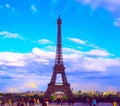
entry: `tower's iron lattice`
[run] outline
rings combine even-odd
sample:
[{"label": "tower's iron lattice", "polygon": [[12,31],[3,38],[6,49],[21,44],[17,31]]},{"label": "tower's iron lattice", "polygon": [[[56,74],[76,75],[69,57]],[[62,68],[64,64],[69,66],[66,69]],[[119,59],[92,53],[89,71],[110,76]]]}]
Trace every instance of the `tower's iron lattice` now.
[{"label": "tower's iron lattice", "polygon": [[[53,68],[53,72],[52,77],[49,84],[48,83],[48,87],[44,95],[45,98],[49,98],[51,95],[52,94],[55,92],[59,91],[63,92],[67,95],[70,100],[73,96],[72,92],[70,88],[70,85],[67,80],[65,72],[65,68],[63,63],[63,59],[62,46],[61,30],[62,19],[61,21],[60,17],[59,15],[57,22],[58,27],[57,34],[57,40],[56,51],[55,64]],[[57,84],[56,82],[57,74],[61,74],[62,82],[62,84]]]}]

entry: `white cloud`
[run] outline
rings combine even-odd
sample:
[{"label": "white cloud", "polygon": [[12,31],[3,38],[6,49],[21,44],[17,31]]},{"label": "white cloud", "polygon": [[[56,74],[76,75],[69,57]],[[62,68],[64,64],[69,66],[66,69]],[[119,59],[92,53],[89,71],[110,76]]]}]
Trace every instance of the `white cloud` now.
[{"label": "white cloud", "polygon": [[120,18],[116,19],[116,21],[114,23],[114,24],[116,27],[120,27]]},{"label": "white cloud", "polygon": [[48,77],[46,77],[42,75],[36,75],[31,74],[21,77],[20,76],[18,81],[20,83],[16,85],[18,86],[15,85],[7,87],[7,90],[5,91],[9,92],[13,92],[28,91],[38,91],[42,90],[41,87],[41,86],[45,86],[49,81],[50,78]]},{"label": "white cloud", "polygon": [[8,92],[15,93],[19,92],[19,89],[16,87],[8,87],[6,91]]},{"label": "white cloud", "polygon": [[93,10],[98,9],[96,8],[101,8],[101,7],[105,9],[111,13],[113,13],[111,14],[115,16],[113,17],[116,17],[116,22],[115,20],[114,25],[118,27],[119,25],[120,27],[120,21],[118,17],[120,17],[120,11],[119,13],[120,9],[120,0],[74,0],[81,3],[82,3],[86,5],[90,5]]},{"label": "white cloud", "polygon": [[87,4],[91,6],[93,8],[103,7],[107,9],[112,12],[117,11],[119,10],[120,2],[120,0],[98,0],[100,1],[96,0],[75,0],[81,3]]},{"label": "white cloud", "polygon": [[32,54],[38,56],[42,56],[42,58],[47,59],[52,59],[54,57],[55,53],[54,52],[44,51],[43,50],[36,47],[34,49],[33,47]]},{"label": "white cloud", "polygon": [[44,44],[52,44],[52,42],[50,40],[46,39],[41,39],[37,41],[39,42],[37,43]]},{"label": "white cloud", "polygon": [[[72,86],[73,90],[76,90],[74,89],[75,87],[77,91],[81,90],[82,92],[89,91],[96,91],[94,90],[99,91],[97,90],[103,91],[104,90],[102,86],[101,88],[101,85],[97,83],[93,82],[89,83],[83,83],[82,81],[78,81],[82,84],[79,84],[75,82],[71,84],[71,88]],[[93,86],[94,84],[94,88]]]},{"label": "white cloud", "polygon": [[110,56],[111,54],[104,50],[96,49],[97,50],[92,50],[88,52],[85,52],[85,54],[93,56],[101,56],[99,57],[104,56],[102,57],[106,56]]},{"label": "white cloud", "polygon": [[63,52],[66,54],[78,54],[82,55],[83,53],[81,51],[70,48],[63,48]]},{"label": "white cloud", "polygon": [[[75,43],[80,44],[87,47],[93,47],[91,48],[99,49],[101,47],[99,47],[94,44],[87,42],[89,41],[79,39],[77,38],[66,38],[69,40]],[[79,48],[79,47],[78,46],[78,48]],[[82,47],[82,49],[83,49],[83,48]]]},{"label": "white cloud", "polygon": [[38,48],[33,48],[32,53],[36,55],[43,55],[44,53],[44,51]]},{"label": "white cloud", "polygon": [[38,88],[38,84],[36,82],[32,81],[32,82],[27,83],[21,87],[23,88],[21,89],[30,88]]},{"label": "white cloud", "polygon": [[7,13],[9,15],[13,15],[11,14],[17,15],[18,14],[15,9],[15,8],[10,5],[11,4],[6,4],[4,5],[0,5],[0,10],[2,10],[2,11]]},{"label": "white cloud", "polygon": [[[120,63],[119,59],[111,58],[109,58],[110,54],[109,53],[104,51],[100,51],[97,53],[91,53],[91,50],[90,53],[89,51],[90,55],[93,55],[89,57],[89,55],[86,55],[86,52],[72,52],[68,54],[64,54],[64,59],[67,65],[69,65],[66,67],[70,68],[67,70],[72,71],[82,71],[80,70],[89,71],[108,71],[107,69],[110,67],[120,67]],[[97,54],[97,58],[96,56]]]},{"label": "white cloud", "polygon": [[110,71],[106,69],[108,69],[108,68],[113,66],[118,67],[120,67],[120,61],[118,59],[104,58],[93,58],[85,57],[83,63],[82,61],[81,67],[89,71],[94,71],[92,70],[99,71]]},{"label": "white cloud", "polygon": [[9,9],[10,7],[10,5],[9,4],[5,4],[5,7]]},{"label": "white cloud", "polygon": [[[80,70],[89,71],[107,71],[108,68],[114,66],[112,67],[116,66],[114,67],[120,67],[120,63],[119,59],[113,58],[111,58],[113,55],[105,50],[103,49],[95,49],[94,51],[94,49],[87,52],[85,52],[78,50],[68,48],[64,48],[63,50],[64,52],[64,56],[63,56],[65,61],[69,68],[68,70],[71,71],[69,70],[74,71],[72,70],[77,71],[82,71]],[[74,64],[71,63],[73,62]]]},{"label": "white cloud", "polygon": [[[50,75],[44,75],[43,72],[42,73],[39,69],[40,73],[39,74],[33,73],[28,73],[28,71],[24,73],[18,74],[15,72],[14,71],[14,76],[12,77],[14,77],[18,80],[12,80],[12,84],[13,83],[15,84],[11,85],[8,86],[7,84],[6,90],[7,89],[6,91],[4,87],[4,89],[5,91],[12,92],[28,91],[39,91],[44,89],[42,88],[43,86],[45,91],[46,86],[48,83],[50,79]],[[39,70],[35,70],[33,71],[37,71]],[[11,82],[10,79],[9,82]]]},{"label": "white cloud", "polygon": [[9,4],[5,4],[4,8],[2,9],[6,9],[8,11],[9,15],[13,14],[17,15],[19,13],[16,12],[14,7],[13,7]]},{"label": "white cloud", "polygon": [[[51,52],[40,49],[36,47],[29,53],[22,53],[4,52],[0,52],[0,82],[1,84],[3,80],[6,87],[3,87],[3,88],[8,90],[9,91],[15,90],[16,92],[18,88],[18,91],[29,90],[36,90],[40,89],[40,88],[45,90],[46,87],[49,82],[53,70],[52,67],[54,66],[55,52]],[[110,71],[109,68],[112,70],[111,73],[114,73],[114,71],[116,67],[120,68],[120,60],[117,58],[112,58],[106,57],[108,58],[103,58],[103,56],[107,56],[107,53],[103,53],[103,55],[99,57],[92,57],[86,56],[86,52],[78,51],[73,49],[67,48],[65,48],[66,52],[63,54],[66,71],[68,73],[73,77],[72,82],[72,86],[77,88],[78,90],[81,84],[81,83],[76,87],[74,84],[76,81],[77,76],[73,75],[75,74],[79,75],[80,80],[82,77],[83,82],[89,77],[94,77],[94,74],[91,72],[100,72],[104,74],[102,75],[106,75],[103,73],[108,73],[108,75]],[[100,87],[96,85],[96,88],[100,88],[102,86],[100,83]],[[10,80],[8,81],[4,79],[10,78]],[[90,72],[90,75],[88,76],[87,72]],[[85,74],[81,74],[81,72],[87,73]],[[97,77],[100,77],[99,73],[98,75],[97,73]],[[91,83],[90,89],[92,89],[92,85]],[[68,74],[68,80],[70,76]],[[14,85],[11,85],[11,83],[14,83]],[[67,52],[68,50],[69,52],[68,54]],[[94,54],[93,52],[92,56]],[[85,83],[84,86],[85,88]]]},{"label": "white cloud", "polygon": [[11,66],[25,66],[26,63],[24,61],[24,55],[19,53],[3,52],[0,52],[0,65]]},{"label": "white cloud", "polygon": [[86,41],[80,39],[74,38],[66,38],[69,40],[76,43],[84,45],[86,44]]},{"label": "white cloud", "polygon": [[31,5],[30,10],[31,8],[32,13],[37,13],[38,10],[37,9],[35,5]]},{"label": "white cloud", "polygon": [[[92,72],[86,73],[85,72],[82,76],[82,73],[75,72],[76,74],[76,76],[69,76],[69,80],[71,83],[71,89],[72,87],[74,92],[75,91],[81,90],[82,92],[87,91],[111,91],[110,86],[112,89],[113,87],[115,91],[119,91],[120,85],[119,87],[119,83],[117,84],[118,86],[114,86],[114,83],[113,85],[108,82],[113,80],[113,82],[115,81],[113,77],[113,79],[109,78],[111,79],[107,78],[107,80],[105,77],[105,79],[101,77],[100,76],[101,73],[96,73],[93,74]],[[103,71],[102,73],[105,74]],[[92,77],[89,77],[90,75]],[[87,76],[88,74],[89,76]]]},{"label": "white cloud", "polygon": [[0,32],[0,36],[2,36],[2,38],[11,38],[24,39],[23,37],[16,33],[6,32],[8,31],[2,31],[4,32]]},{"label": "white cloud", "polygon": [[95,45],[96,44],[87,44],[87,46],[97,49],[101,48],[100,47]]},{"label": "white cloud", "polygon": [[[89,78],[87,81],[85,80],[80,79],[76,79],[76,82],[73,82],[71,85],[71,86],[73,89],[73,91],[77,90],[77,91],[81,90],[82,92],[95,91],[104,91],[102,92],[107,91],[119,91],[119,87],[112,86],[108,85],[104,85],[104,81],[103,83],[101,78],[101,80],[98,84],[98,81],[94,80],[90,81],[92,82],[88,81],[88,80],[90,80]],[[78,82],[81,84],[76,83]]]}]

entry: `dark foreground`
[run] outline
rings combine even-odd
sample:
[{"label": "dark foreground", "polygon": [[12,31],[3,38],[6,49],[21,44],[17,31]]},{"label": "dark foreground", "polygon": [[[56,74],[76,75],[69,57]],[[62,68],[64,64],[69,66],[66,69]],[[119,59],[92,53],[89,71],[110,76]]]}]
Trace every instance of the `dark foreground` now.
[{"label": "dark foreground", "polygon": [[[48,105],[46,106],[91,106],[87,103],[77,103],[71,104],[65,103],[61,104],[53,103],[48,103]],[[30,105],[31,104],[18,105],[18,103],[16,102],[12,104],[7,103],[3,104],[0,104],[0,106],[44,106],[40,103],[38,103]],[[95,106],[114,106],[113,103],[97,103],[97,105]],[[117,106],[119,106],[118,103]],[[93,105],[92,104],[92,106],[93,106]]]}]

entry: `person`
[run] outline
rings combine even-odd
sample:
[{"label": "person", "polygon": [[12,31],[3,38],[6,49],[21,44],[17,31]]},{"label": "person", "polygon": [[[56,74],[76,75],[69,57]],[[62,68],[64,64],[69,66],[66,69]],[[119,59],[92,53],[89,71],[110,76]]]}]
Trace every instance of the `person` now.
[{"label": "person", "polygon": [[8,100],[9,106],[12,106],[12,99],[10,99]]},{"label": "person", "polygon": [[35,106],[40,106],[40,102],[39,99],[37,99],[36,104]]},{"label": "person", "polygon": [[120,100],[119,98],[118,105],[119,106],[120,106]]},{"label": "person", "polygon": [[97,102],[96,99],[93,99],[93,106],[96,106]]},{"label": "person", "polygon": [[89,105],[89,98],[86,99],[86,104]]},{"label": "person", "polygon": [[44,99],[42,99],[41,102],[42,102],[42,106],[46,105],[45,104]]},{"label": "person", "polygon": [[45,106],[48,106],[48,98],[45,98],[44,102],[45,104]]},{"label": "person", "polygon": [[61,106],[62,106],[63,102],[63,97],[61,100]]},{"label": "person", "polygon": [[117,102],[115,100],[113,103],[113,106],[117,106]]}]

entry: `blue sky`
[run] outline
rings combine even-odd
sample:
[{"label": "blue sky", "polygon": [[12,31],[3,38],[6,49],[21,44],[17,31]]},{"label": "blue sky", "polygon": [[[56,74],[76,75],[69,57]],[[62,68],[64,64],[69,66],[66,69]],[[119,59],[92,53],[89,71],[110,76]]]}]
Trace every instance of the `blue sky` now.
[{"label": "blue sky", "polygon": [[120,0],[63,0],[0,0],[0,86],[0,91],[17,92],[25,91],[30,90],[46,90],[48,84],[51,78],[51,75],[53,71],[52,69],[54,65],[56,44],[57,30],[57,19],[59,14],[61,15],[62,23],[62,34],[63,52],[64,62],[66,69],[67,81],[71,83],[71,87],[75,90],[80,90],[84,91],[95,90],[106,91],[113,90],[117,91],[120,89],[120,85],[118,81],[120,80],[120,48],[119,44],[120,40]]}]

